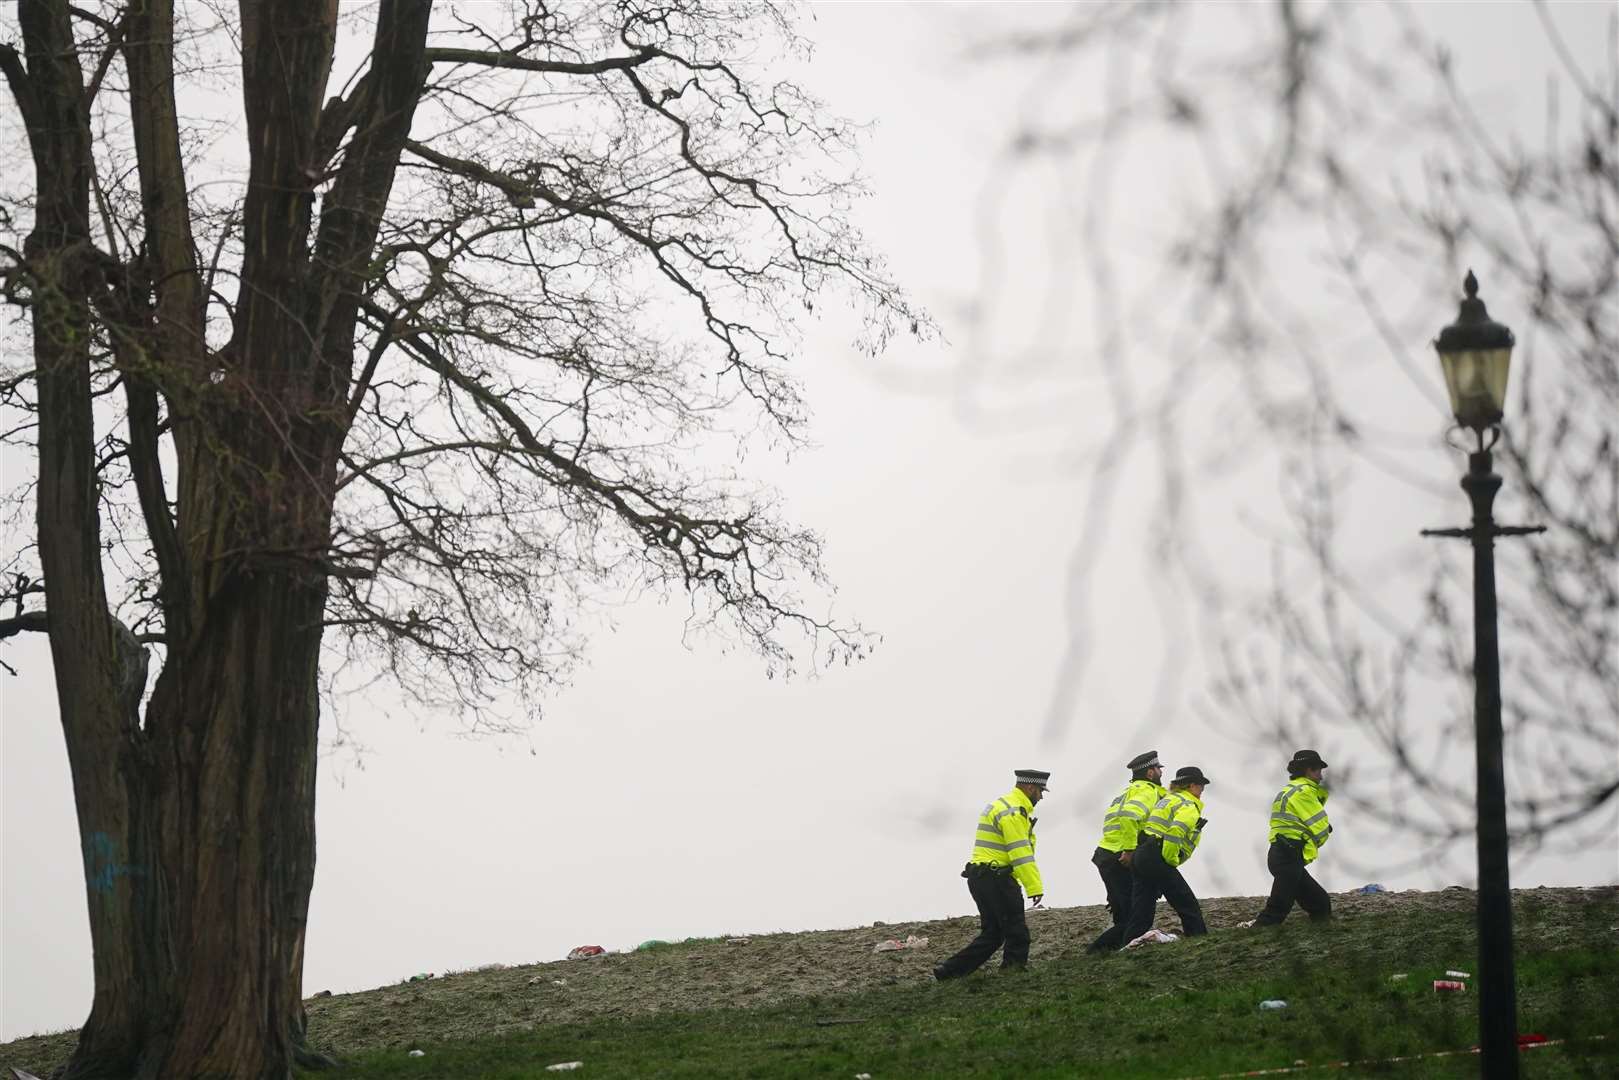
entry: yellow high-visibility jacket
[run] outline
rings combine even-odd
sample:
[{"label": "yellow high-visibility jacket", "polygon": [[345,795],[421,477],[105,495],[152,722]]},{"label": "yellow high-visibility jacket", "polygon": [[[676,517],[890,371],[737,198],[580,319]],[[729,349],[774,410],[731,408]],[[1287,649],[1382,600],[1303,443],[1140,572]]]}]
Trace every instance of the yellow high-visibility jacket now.
[{"label": "yellow high-visibility jacket", "polygon": [[1190,859],[1201,838],[1203,802],[1189,791],[1171,791],[1158,801],[1141,830],[1145,835],[1161,837],[1163,861],[1171,867],[1182,865]]},{"label": "yellow high-visibility jacket", "polygon": [[1133,850],[1136,845],[1139,830],[1158,801],[1169,793],[1163,786],[1150,780],[1143,778],[1132,780],[1123,793],[1110,802],[1105,813],[1101,838],[1098,845],[1102,849],[1115,852]]},{"label": "yellow high-visibility jacket", "polygon": [[1280,836],[1304,841],[1303,857],[1306,865],[1314,860],[1320,847],[1327,841],[1331,828],[1325,807],[1328,796],[1328,790],[1308,777],[1295,777],[1274,798],[1270,818],[1268,839],[1273,842]]},{"label": "yellow high-visibility jacket", "polygon": [[1021,790],[1014,788],[1011,792],[986,805],[978,823],[970,862],[1009,868],[1028,896],[1043,895],[1044,888],[1035,857],[1035,840],[1031,815],[1033,804]]}]

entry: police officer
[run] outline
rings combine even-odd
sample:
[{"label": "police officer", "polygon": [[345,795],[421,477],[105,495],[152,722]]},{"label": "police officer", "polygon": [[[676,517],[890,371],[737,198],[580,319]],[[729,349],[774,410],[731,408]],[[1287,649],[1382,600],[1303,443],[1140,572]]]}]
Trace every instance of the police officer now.
[{"label": "police officer", "polygon": [[1116,950],[1126,939],[1122,938],[1123,929],[1129,918],[1134,881],[1130,868],[1140,829],[1153,808],[1167,793],[1161,782],[1163,768],[1155,750],[1149,750],[1131,759],[1127,766],[1132,778],[1126,789],[1108,804],[1104,817],[1101,838],[1092,858],[1104,885],[1113,924],[1087,947],[1087,952],[1098,953]]},{"label": "police officer", "polygon": [[1267,865],[1274,882],[1266,905],[1254,921],[1254,926],[1279,925],[1287,916],[1296,900],[1312,921],[1323,922],[1331,919],[1331,898],[1306,870],[1332,831],[1325,806],[1329,794],[1322,780],[1327,764],[1314,749],[1300,749],[1287,764],[1290,781],[1274,798],[1270,817]]},{"label": "police officer", "polygon": [[1044,888],[1035,858],[1032,810],[1045,794],[1050,772],[1035,770],[1016,770],[1014,789],[985,806],[979,818],[972,853],[963,873],[980,916],[980,933],[964,948],[934,969],[935,978],[942,980],[964,976],[982,966],[1004,942],[1002,970],[1026,968],[1030,942],[1023,904],[1025,891],[1036,908],[1042,904]]},{"label": "police officer", "polygon": [[1134,880],[1130,917],[1121,935],[1125,945],[1151,928],[1158,899],[1163,895],[1180,917],[1185,935],[1194,936],[1208,933],[1197,898],[1178,869],[1188,861],[1199,844],[1205,823],[1201,796],[1209,780],[1196,765],[1179,768],[1166,795],[1157,802],[1140,831],[1131,867]]}]

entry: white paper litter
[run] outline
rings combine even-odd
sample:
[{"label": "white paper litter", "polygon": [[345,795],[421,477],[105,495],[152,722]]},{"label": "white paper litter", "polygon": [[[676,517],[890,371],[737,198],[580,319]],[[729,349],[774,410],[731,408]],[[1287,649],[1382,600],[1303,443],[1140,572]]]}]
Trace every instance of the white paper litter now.
[{"label": "white paper litter", "polygon": [[547,1071],[559,1072],[564,1071],[571,1071],[582,1067],[584,1063],[581,1061],[573,1061],[554,1064],[545,1067]]},{"label": "white paper litter", "polygon": [[896,939],[889,939],[874,945],[872,952],[882,952],[924,948],[928,945],[929,939],[925,937],[920,937],[914,934],[909,936],[902,942]]},{"label": "white paper litter", "polygon": [[1138,947],[1145,944],[1158,943],[1167,943],[1179,940],[1179,936],[1171,933],[1160,931],[1155,928],[1151,928],[1125,945],[1126,949]]},{"label": "white paper litter", "polygon": [[419,1049],[414,1049],[408,1052],[408,1056],[413,1057],[425,1057],[425,1052]]}]

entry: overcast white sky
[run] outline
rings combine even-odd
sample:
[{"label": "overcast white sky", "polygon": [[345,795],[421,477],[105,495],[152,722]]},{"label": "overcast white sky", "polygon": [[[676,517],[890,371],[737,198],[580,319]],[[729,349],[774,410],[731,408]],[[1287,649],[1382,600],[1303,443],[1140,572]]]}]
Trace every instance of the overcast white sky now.
[{"label": "overcast white sky", "polygon": [[[833,927],[965,914],[972,908],[959,872],[979,805],[1009,787],[1014,767],[1051,769],[1054,792],[1041,812],[1040,859],[1053,904],[1097,904],[1104,898],[1090,862],[1102,804],[1126,778],[1125,759],[1153,747],[1172,765],[1199,763],[1210,776],[1208,849],[1188,876],[1203,896],[1264,891],[1264,812],[1292,746],[1257,749],[1198,722],[1199,668],[1190,660],[1176,697],[1140,731],[1157,688],[1165,632],[1151,598],[1152,565],[1139,544],[1146,504],[1123,498],[1089,603],[1098,623],[1094,657],[1066,734],[1048,738],[1044,729],[1065,634],[1065,567],[1081,530],[1085,494],[1056,463],[1072,441],[1052,423],[1006,432],[969,422],[946,377],[972,337],[958,311],[980,274],[972,231],[992,158],[1029,86],[1019,72],[976,70],[961,59],[959,7],[818,4],[806,29],[820,44],[807,79],[843,114],[877,120],[864,160],[876,194],[861,214],[872,241],[889,255],[896,276],[936,313],[953,345],[911,346],[873,366],[847,346],[853,330],[834,317],[812,329],[803,374],[820,447],[784,464],[748,463],[778,482],[792,516],[825,532],[838,606],[886,638],[869,661],[787,684],[767,681],[751,657],[680,642],[681,613],[646,602],[602,617],[587,666],[526,738],[467,740],[356,705],[351,722],[364,753],[346,748],[324,759],[318,806],[319,852],[306,962],[306,991],[365,989],[418,972],[556,959],[577,944],[627,948],[649,938]],[[3,646],[19,678],[3,677],[3,931],[0,935],[0,1038],[78,1025],[89,1008],[91,964],[76,830],[44,639],[27,634]],[[1551,63],[1528,5],[1478,4],[1423,9],[1498,102],[1527,101],[1497,119],[1533,125]],[[1613,862],[1516,861],[1515,886],[1615,881]],[[1438,508],[1411,491],[1378,512],[1390,535],[1462,519],[1461,502]],[[1558,5],[1557,16],[1580,55],[1602,57],[1610,4]],[[1345,855],[1377,865],[1348,820],[1318,867],[1329,889],[1355,887]],[[997,272],[1002,296],[1041,295],[1040,260],[1011,254]],[[1009,237],[1039,237],[1051,208],[1034,199],[1010,209]],[[1413,873],[1379,879],[1394,888],[1450,883]],[[1454,315],[1452,296],[1433,297],[1434,329]],[[1447,481],[1461,462],[1438,460],[1432,470]],[[1258,546],[1222,557],[1263,560]],[[1461,747],[1456,768],[1471,770],[1471,748]]]}]

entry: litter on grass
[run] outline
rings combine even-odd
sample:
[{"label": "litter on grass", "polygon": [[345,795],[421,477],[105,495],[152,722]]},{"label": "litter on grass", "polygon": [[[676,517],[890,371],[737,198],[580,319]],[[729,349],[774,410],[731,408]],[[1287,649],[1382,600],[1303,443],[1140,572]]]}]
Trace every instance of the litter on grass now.
[{"label": "litter on grass", "polygon": [[925,948],[930,940],[926,937],[921,937],[914,935],[908,935],[903,942],[896,939],[889,939],[874,945],[872,952],[883,952]]},{"label": "litter on grass", "polygon": [[408,1052],[408,1056],[413,1057],[425,1057],[425,1052],[419,1049],[413,1049]]},{"label": "litter on grass", "polygon": [[1370,883],[1359,888],[1355,891],[1362,894],[1375,894],[1389,892],[1386,887],[1377,883]]},{"label": "litter on grass", "polygon": [[733,937],[727,939],[727,944],[736,945],[742,945],[749,944],[751,939],[747,937]]},{"label": "litter on grass", "polygon": [[1402,981],[1408,979],[1408,973],[1397,973],[1390,976],[1390,981]]},{"label": "litter on grass", "polygon": [[581,1061],[572,1061],[570,1062],[564,1062],[546,1066],[546,1071],[558,1072],[575,1070],[582,1067],[584,1063]]},{"label": "litter on grass", "polygon": [[585,959],[606,954],[606,950],[598,945],[585,945],[573,948],[567,955],[566,959],[571,960]]},{"label": "litter on grass", "polygon": [[1466,989],[1466,983],[1455,980],[1434,980],[1432,985],[1435,992],[1464,992]]},{"label": "litter on grass", "polygon": [[658,947],[671,944],[670,942],[659,939],[650,939],[641,943],[637,946],[635,951],[649,951]]},{"label": "litter on grass", "polygon": [[1279,999],[1270,999],[1259,1002],[1259,1008],[1263,1010],[1279,1010],[1287,1008],[1287,1001]]},{"label": "litter on grass", "polygon": [[1180,936],[1151,928],[1125,945],[1124,948],[1129,949],[1152,943],[1167,943],[1179,940]]},{"label": "litter on grass", "polygon": [[[1475,1046],[1469,1049],[1432,1052],[1379,1059],[1366,1059],[1351,1061],[1321,1062],[1312,1066],[1296,1062],[1292,1067],[1258,1068],[1240,1072],[1233,1072],[1186,1077],[1181,1080],[1225,1080],[1229,1078],[1266,1076],[1284,1074],[1305,1070],[1347,1069],[1356,1067],[1402,1063],[1431,1058],[1442,1058],[1479,1054],[1479,1048]],[[1529,1051],[1583,1042],[1603,1042],[1608,1036],[1598,1034],[1581,1039],[1567,1040],[1560,1039],[1526,1043],[1520,1036],[1520,1046],[1523,1051]]]},{"label": "litter on grass", "polygon": [[1238,923],[1237,928],[1251,928],[1255,925],[1256,919],[1250,919]]},{"label": "litter on grass", "polygon": [[1445,974],[1447,978],[1456,979],[1466,979],[1471,977],[1468,972],[1457,970],[1447,970]]},{"label": "litter on grass", "polygon": [[433,979],[436,975],[430,973],[420,973],[410,976],[405,982],[412,983],[427,981]]}]

